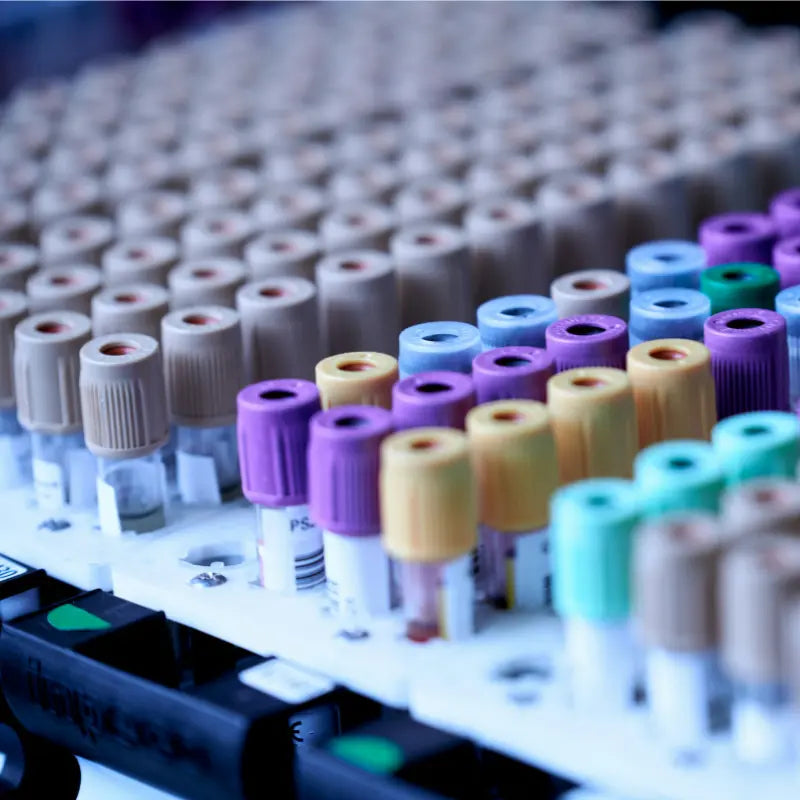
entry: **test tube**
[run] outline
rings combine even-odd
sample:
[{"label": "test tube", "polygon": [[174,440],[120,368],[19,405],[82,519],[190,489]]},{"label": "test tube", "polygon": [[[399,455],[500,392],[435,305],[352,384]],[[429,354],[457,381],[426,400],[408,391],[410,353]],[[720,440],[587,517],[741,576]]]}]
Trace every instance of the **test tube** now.
[{"label": "test tube", "polygon": [[247,244],[244,250],[244,258],[250,270],[251,276],[256,280],[280,276],[291,276],[303,278],[310,281],[315,281],[315,266],[320,257],[321,248],[319,238],[313,232],[297,229],[280,229],[261,234]]},{"label": "test tube", "polygon": [[526,400],[500,400],[477,406],[468,413],[466,423],[474,475],[477,486],[481,544],[479,552],[482,589],[491,604],[499,608],[525,608],[542,609],[550,604],[550,571],[547,528],[550,496],[559,485],[555,443],[546,406],[542,403]]},{"label": "test tube", "polygon": [[776,229],[779,239],[793,238],[800,235],[800,188],[790,188],[776,195],[772,200],[769,207],[769,212]]},{"label": "test tube", "polygon": [[381,442],[393,431],[390,412],[376,407],[343,405],[314,415],[311,422],[309,449],[309,510],[313,521],[322,529],[328,596],[333,610],[348,632],[361,631],[371,617],[387,614],[391,606],[391,577],[390,562],[380,537],[381,526],[378,481]]},{"label": "test tube", "polygon": [[82,426],[78,381],[79,375],[79,350],[91,337],[91,322],[85,315],[67,311],[49,311],[31,316],[17,324],[14,334],[14,367],[18,418],[21,425],[30,433],[34,487],[37,504],[42,509],[57,510],[69,505],[78,508],[94,507],[96,466],[93,457],[86,449]]},{"label": "test tube", "polygon": [[170,294],[170,303],[173,310],[195,305],[220,305],[231,308],[235,306],[237,292],[247,278],[246,266],[238,259],[221,257],[197,259],[182,262],[169,272],[167,281]]},{"label": "test tube", "polygon": [[309,421],[320,408],[318,390],[310,381],[294,379],[275,379],[252,384],[241,390],[237,397],[237,430],[242,486],[246,498],[257,507],[257,545],[259,564],[259,581],[265,589],[289,595],[316,586],[325,581],[322,532],[309,517],[307,448],[309,437]]},{"label": "test tube", "polygon": [[2,197],[0,201],[0,241],[8,243],[30,243],[31,239],[29,227],[29,216],[27,206],[21,199],[10,197]]},{"label": "test tube", "polygon": [[783,290],[800,284],[800,236],[794,236],[789,238],[778,240],[773,249],[772,258],[772,264],[779,274],[780,280],[780,286]]},{"label": "test tube", "polygon": [[401,378],[421,372],[435,370],[445,370],[466,373],[471,371],[473,358],[481,351],[480,334],[478,328],[465,322],[430,322],[411,326],[401,331],[399,339],[399,369]]},{"label": "test tube", "polygon": [[363,351],[337,354],[326,358],[317,363],[315,370],[315,382],[320,393],[321,405],[325,410],[343,405],[361,405],[374,406],[391,410],[392,398],[392,388],[398,379],[398,367],[397,360],[389,355],[372,351]]},{"label": "test tube", "polygon": [[553,496],[550,508],[554,606],[564,623],[565,647],[573,703],[578,707],[595,710],[622,711],[632,704],[636,661],[629,623],[631,608],[631,571],[634,531],[638,522],[638,500],[635,488],[629,481],[607,478],[581,481],[560,489]]},{"label": "test tube", "polygon": [[56,267],[38,271],[29,278],[26,284],[26,289],[30,311],[34,313],[50,310],[69,310],[88,315],[90,312],[91,298],[101,285],[102,277],[100,270],[92,266],[80,265]]},{"label": "test tube", "polygon": [[465,176],[467,195],[477,201],[485,201],[495,197],[529,197],[534,193],[545,172],[540,158],[520,152],[506,151],[482,155],[472,163]]},{"label": "test tube", "polygon": [[547,382],[554,372],[552,357],[542,348],[515,346],[508,346],[485,351],[474,358],[472,368],[472,375],[478,404],[499,400],[514,399],[545,401]]},{"label": "test tube", "polygon": [[469,143],[460,137],[448,135],[438,129],[430,140],[412,144],[405,148],[399,159],[399,166],[404,176],[410,181],[437,176],[462,177],[472,158],[472,151]]},{"label": "test tube", "polygon": [[111,333],[141,333],[159,340],[161,333],[161,318],[168,313],[168,292],[163,287],[145,283],[124,283],[117,286],[103,289],[92,297],[91,308],[93,336],[99,336]]},{"label": "test tube", "polygon": [[784,645],[781,627],[781,612],[790,592],[795,591],[800,581],[800,544],[798,540],[766,534],[739,540],[723,554],[719,577],[719,602],[721,642],[721,660],[734,691],[731,719],[731,739],[735,754],[742,762],[758,765],[772,765],[786,761],[790,753],[791,734],[789,724]]},{"label": "test tube", "polygon": [[474,632],[474,584],[472,576],[472,553],[477,544],[477,505],[466,434],[461,431],[425,427],[393,434],[385,439],[381,447],[380,499],[384,546],[391,557],[400,563],[401,590],[407,637],[414,642],[424,642],[437,637],[455,640],[468,638]]},{"label": "test tube", "polygon": [[477,308],[477,320],[483,349],[487,350],[507,346],[521,346],[541,348],[545,346],[545,330],[549,325],[557,320],[556,306],[550,298],[539,295],[513,295],[497,297],[484,303]]},{"label": "test tube", "polygon": [[394,426],[397,431],[417,427],[448,427],[464,429],[466,415],[475,404],[474,386],[470,377],[464,374],[442,370],[418,373],[402,379],[395,384],[392,390],[392,410]]},{"label": "test tube", "polygon": [[765,265],[750,263],[731,263],[705,269],[701,275],[700,284],[701,291],[711,300],[711,313],[716,314],[722,311],[747,308],[760,308],[772,310],[775,306],[775,298],[780,288],[780,275],[774,268]]},{"label": "test tube", "polygon": [[639,429],[639,446],[643,448],[661,441],[673,439],[696,439],[709,441],[713,427],[717,421],[715,388],[711,370],[710,354],[707,348],[698,342],[682,339],[656,339],[631,348],[627,355],[627,371],[633,390]]},{"label": "test tube", "polygon": [[790,396],[789,400],[790,408],[795,409],[800,398],[800,287],[795,286],[781,290],[776,297],[775,302],[776,311],[782,315],[786,321],[789,362],[789,386]]},{"label": "test tube", "polygon": [[388,207],[376,203],[366,202],[341,204],[323,215],[319,222],[318,233],[326,252],[335,253],[344,250],[360,249],[386,251],[395,225],[395,216]]},{"label": "test tube", "polygon": [[656,339],[676,338],[703,341],[705,320],[711,315],[711,301],[708,296],[694,289],[665,287],[647,290],[635,294],[630,304],[629,333],[629,342],[631,347]]},{"label": "test tube", "polygon": [[161,452],[169,437],[169,429],[163,369],[160,348],[156,340],[146,335],[125,333],[96,337],[82,347],[80,353],[80,399],[86,444],[89,450],[98,460],[97,496],[100,527],[105,535],[118,535],[127,530],[143,533],[159,529],[165,525],[166,483]]},{"label": "test tube", "polygon": [[780,314],[765,309],[743,308],[714,314],[706,320],[704,341],[711,354],[711,363],[716,389],[718,419],[749,411],[766,410],[789,410],[789,370],[786,322]]},{"label": "test tube", "polygon": [[42,230],[40,238],[40,254],[43,267],[47,268],[82,263],[99,266],[102,252],[113,242],[114,230],[113,223],[108,219],[96,216],[83,216],[77,215],[63,218],[49,224]]},{"label": "test tube", "polygon": [[701,246],[691,241],[668,239],[643,243],[630,249],[625,258],[626,272],[631,283],[632,294],[659,288],[677,288],[698,289],[702,271],[708,266],[705,252]]},{"label": "test tube", "polygon": [[617,271],[604,269],[593,269],[573,272],[563,275],[552,282],[550,289],[550,294],[556,306],[560,318],[570,317],[583,314],[602,314],[614,316],[627,321],[629,312],[630,292],[630,281],[627,276]]},{"label": "test tube", "polygon": [[140,282],[166,286],[168,274],[178,261],[179,251],[177,243],[168,237],[150,237],[127,238],[106,249],[102,256],[102,270],[106,286],[115,286],[123,283]]},{"label": "test tube", "polygon": [[796,538],[800,537],[800,486],[793,478],[773,477],[749,478],[745,482],[737,484],[724,493],[722,500],[721,521],[726,537],[731,539],[748,535],[775,534],[790,536]]},{"label": "test tube", "polygon": [[27,280],[36,272],[38,265],[38,252],[36,248],[30,245],[1,241],[0,246],[0,290],[7,290],[24,292]]},{"label": "test tube", "polygon": [[461,224],[468,197],[460,183],[446,177],[432,176],[413,181],[401,189],[397,194],[394,201],[394,207],[400,226],[405,227],[420,225],[431,225],[440,224],[457,226]]},{"label": "test tube", "polygon": [[252,206],[250,211],[256,230],[266,232],[294,229],[314,231],[325,207],[325,198],[321,189],[310,184],[290,184],[273,187],[262,193]]},{"label": "test tube", "polygon": [[578,367],[601,366],[624,369],[626,355],[628,348],[628,329],[624,321],[617,317],[600,314],[584,314],[560,319],[548,326],[545,333],[546,339],[546,348],[553,358],[556,372],[573,369]]},{"label": "test tube", "polygon": [[206,210],[235,208],[244,210],[254,200],[259,188],[259,177],[255,171],[243,167],[223,166],[205,172],[197,176],[191,181],[189,195],[190,205],[197,210]]},{"label": "test tube", "polygon": [[328,189],[334,204],[361,202],[390,203],[401,183],[401,174],[399,168],[390,162],[377,161],[368,163],[347,166],[334,172],[329,182]]},{"label": "test tube", "polygon": [[83,174],[52,178],[39,186],[31,198],[31,214],[33,225],[41,231],[50,224],[62,218],[83,215],[92,215],[102,211],[102,187],[99,179]]},{"label": "test tube", "polygon": [[645,670],[648,708],[658,732],[668,746],[678,754],[696,753],[705,749],[711,735],[715,709],[723,693],[717,654],[717,614],[716,603],[717,573],[721,544],[718,526],[712,515],[694,512],[671,515],[639,527],[634,546],[634,605],[638,633],[645,647]]},{"label": "test tube", "polygon": [[109,203],[119,208],[124,203],[140,193],[175,187],[179,183],[175,160],[172,154],[157,150],[143,152],[123,156],[110,162],[105,174],[105,190]]},{"label": "test tube", "polygon": [[739,262],[750,262],[758,264],[771,264],[772,250],[777,238],[777,231],[774,223],[768,215],[754,212],[732,212],[714,216],[704,220],[699,229],[699,241],[706,253],[708,266],[727,265]]},{"label": "test tube", "polygon": [[244,212],[230,209],[201,211],[189,217],[181,228],[180,237],[181,252],[184,259],[189,260],[223,258],[237,259],[242,257],[246,243],[252,238],[254,231],[250,217]]},{"label": "test tube", "polygon": [[631,478],[634,458],[638,449],[638,433],[634,400],[630,381],[624,370],[601,367],[592,367],[564,371],[550,378],[547,385],[547,402],[557,447],[560,478],[562,484],[589,478],[610,477]]},{"label": "test tube", "polygon": [[297,140],[283,143],[279,148],[271,148],[264,164],[263,177],[269,185],[306,182],[323,186],[332,168],[332,155],[329,148],[318,142]]},{"label": "test tube", "polygon": [[182,501],[187,504],[219,505],[223,501],[236,495],[240,484],[236,442],[236,393],[243,382],[242,340],[238,312],[219,306],[192,306],[168,314],[160,321],[167,399],[172,423],[176,429],[176,452],[177,482]]},{"label": "test tube", "polygon": [[188,202],[185,196],[179,192],[156,189],[135,194],[118,205],[116,212],[116,221],[119,237],[162,236],[176,238],[189,212]]}]

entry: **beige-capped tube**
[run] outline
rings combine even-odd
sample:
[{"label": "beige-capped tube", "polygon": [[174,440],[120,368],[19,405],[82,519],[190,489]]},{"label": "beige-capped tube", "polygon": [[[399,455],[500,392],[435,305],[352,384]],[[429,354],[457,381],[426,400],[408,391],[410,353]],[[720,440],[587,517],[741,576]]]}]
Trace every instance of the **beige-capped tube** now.
[{"label": "beige-capped tube", "polygon": [[103,289],[92,297],[91,306],[93,335],[98,336],[110,333],[141,333],[160,340],[161,332],[161,319],[169,310],[169,295],[166,289],[161,286],[145,283],[129,283]]},{"label": "beige-capped tube", "polygon": [[80,353],[80,398],[87,447],[95,456],[110,459],[126,459],[144,456],[154,452],[165,444],[169,435],[169,424],[161,352],[158,342],[151,337],[140,334],[110,334],[94,338],[82,347]]},{"label": "beige-capped tube", "polygon": [[550,378],[547,385],[547,402],[556,443],[559,466],[560,482],[564,484],[588,478],[603,477],[631,478],[633,460],[638,450],[638,435],[635,407],[630,379],[623,370],[601,367],[588,367],[564,371]]},{"label": "beige-capped tube", "polygon": [[606,269],[591,269],[572,272],[555,279],[550,286],[550,295],[556,306],[559,318],[563,318],[584,314],[604,314],[616,316],[626,321],[629,317],[630,293],[630,281],[624,273]]},{"label": "beige-capped tube", "polygon": [[246,213],[232,209],[215,209],[197,213],[189,218],[181,228],[180,237],[181,251],[183,259],[234,258],[241,258],[247,241],[251,238],[254,232],[252,222]]},{"label": "beige-capped tube", "polygon": [[168,313],[161,321],[163,360],[168,403],[172,424],[190,427],[215,427],[233,424],[236,419],[236,396],[243,383],[242,339],[238,312],[219,306],[194,306]]},{"label": "beige-capped tube", "polygon": [[670,652],[695,652],[715,649],[717,638],[717,570],[721,547],[719,526],[712,514],[682,513],[667,516],[641,526],[636,536],[634,554],[634,606],[637,618],[637,630],[647,646],[664,649]]},{"label": "beige-capped tube", "polygon": [[18,419],[27,430],[51,434],[66,434],[81,430],[81,412],[79,392],[79,350],[91,339],[91,321],[85,314],[67,311],[48,311],[30,316],[17,325],[14,336],[14,369]]},{"label": "beige-capped tube", "polygon": [[721,517],[724,535],[729,538],[772,533],[800,538],[800,485],[796,481],[779,478],[760,478],[737,485],[725,492],[722,497]]},{"label": "beige-capped tube", "polygon": [[321,405],[323,409],[344,405],[367,405],[376,406],[391,410],[392,400],[392,387],[399,378],[397,359],[387,354],[369,351],[336,354],[323,359],[317,363],[315,370],[315,379],[320,395]]},{"label": "beige-capped tube", "polygon": [[195,305],[220,305],[232,308],[235,304],[236,292],[247,280],[247,271],[244,263],[237,259],[229,258],[208,258],[186,261],[175,267],[168,275],[168,286],[170,293],[170,305],[173,310]]},{"label": "beige-capped tube", "polygon": [[126,283],[141,282],[166,286],[169,272],[178,263],[179,251],[177,243],[172,239],[165,237],[138,237],[121,240],[105,251],[102,258],[102,267],[106,285],[114,286]]},{"label": "beige-capped tube", "polygon": [[92,266],[84,265],[57,267],[37,272],[29,279],[26,285],[29,306],[31,313],[52,310],[70,310],[89,315],[92,297],[101,286],[102,278],[100,270]]},{"label": "beige-capped tube", "polygon": [[464,432],[442,428],[419,428],[390,435],[383,443],[381,449],[380,498],[383,541],[387,552],[395,559],[417,563],[445,562],[467,554],[476,546],[478,525],[476,494],[469,456],[468,440]]},{"label": "beige-capped tube", "polygon": [[292,276],[304,278],[311,281],[315,280],[315,266],[320,257],[321,244],[318,237],[310,231],[298,229],[282,229],[262,234],[247,244],[244,250],[244,256],[253,279],[271,278],[277,276]]},{"label": "beige-capped tube", "polygon": [[0,290],[0,409],[14,408],[16,401],[14,378],[14,329],[25,317],[27,313],[27,301],[23,293],[4,290]]},{"label": "beige-capped tube", "polygon": [[467,414],[466,426],[479,501],[479,517],[481,522],[500,532],[519,533],[540,529],[548,523],[550,497],[558,485],[558,470],[555,441],[547,408],[543,403],[525,400],[501,400],[478,405]]},{"label": "beige-capped tube", "polygon": [[313,380],[315,365],[321,356],[321,350],[317,304],[317,290],[312,282],[297,277],[276,277],[249,283],[239,289],[236,296],[236,307],[240,314],[243,343],[245,378],[247,384],[267,379],[292,377]]},{"label": "beige-capped tube", "polygon": [[781,617],[784,604],[790,593],[795,594],[800,586],[800,540],[765,534],[759,537],[748,537],[738,541],[723,554],[719,577],[720,649],[722,663],[729,677],[736,683],[768,686],[782,683],[784,678],[784,659]]},{"label": "beige-capped tube", "polygon": [[633,388],[639,431],[639,447],[643,448],[655,443],[672,439],[693,439],[710,440],[711,430],[717,421],[715,386],[711,371],[710,354],[704,344],[690,340],[677,338],[651,340],[637,345],[629,350],[627,356],[627,373]]},{"label": "beige-capped tube", "polygon": [[111,220],[103,217],[77,215],[63,218],[49,224],[42,230],[40,238],[40,256],[42,265],[46,268],[75,263],[84,263],[100,266],[102,252],[113,242],[114,226]]},{"label": "beige-capped tube", "polygon": [[36,248],[30,245],[8,242],[0,242],[0,290],[10,290],[24,292],[27,280],[36,272],[38,265],[38,252]]}]

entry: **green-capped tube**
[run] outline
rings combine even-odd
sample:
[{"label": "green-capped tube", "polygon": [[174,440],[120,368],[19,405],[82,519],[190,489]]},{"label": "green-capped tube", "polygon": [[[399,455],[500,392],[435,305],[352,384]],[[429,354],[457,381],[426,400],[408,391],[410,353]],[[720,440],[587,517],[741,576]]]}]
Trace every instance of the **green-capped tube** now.
[{"label": "green-capped tube", "polygon": [[673,440],[656,444],[641,451],[634,460],[634,478],[643,517],[653,519],[670,512],[696,510],[718,512],[721,494],[725,485],[725,479],[718,455],[709,443],[696,440]]},{"label": "green-capped tube", "polygon": [[711,301],[711,313],[715,314],[723,311],[741,308],[775,309],[775,298],[780,288],[780,274],[770,266],[753,263],[731,263],[711,267],[701,272],[700,279],[700,289]]},{"label": "green-capped tube", "polygon": [[719,422],[712,430],[712,444],[724,472],[727,485],[732,486],[754,478],[765,477],[776,477],[795,478],[800,450],[800,424],[796,415],[788,412],[772,411],[759,411],[734,415]]},{"label": "green-capped tube", "polygon": [[581,480],[556,491],[551,502],[551,531],[553,555],[554,605],[560,616],[596,621],[624,620],[630,614],[631,596],[630,569],[634,529],[640,517],[635,486],[633,482],[615,478]]}]

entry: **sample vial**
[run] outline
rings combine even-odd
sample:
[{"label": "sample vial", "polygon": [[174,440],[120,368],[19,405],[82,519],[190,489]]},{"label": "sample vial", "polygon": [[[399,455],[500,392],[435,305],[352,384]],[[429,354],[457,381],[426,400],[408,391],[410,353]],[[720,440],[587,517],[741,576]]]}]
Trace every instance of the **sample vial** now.
[{"label": "sample vial", "polygon": [[392,390],[392,412],[395,430],[403,430],[416,427],[449,427],[463,429],[467,413],[475,404],[474,387],[470,376],[459,373],[440,370],[419,373],[402,379],[395,384]]},{"label": "sample vial", "polygon": [[298,229],[277,229],[258,236],[247,244],[244,250],[244,258],[249,268],[252,278],[257,280],[275,277],[288,276],[299,277],[313,282],[315,278],[315,268],[321,252],[321,245],[317,236],[309,231]]},{"label": "sample vial", "polygon": [[189,206],[186,197],[180,192],[156,189],[137,193],[119,204],[116,211],[116,223],[119,236],[133,238],[155,236],[177,238],[181,228],[189,213]]},{"label": "sample vial", "polygon": [[602,314],[614,316],[627,321],[629,312],[630,294],[630,280],[623,274],[614,270],[600,269],[592,269],[568,273],[553,281],[550,287],[550,294],[561,318],[585,314]]},{"label": "sample vial", "polygon": [[472,375],[478,404],[499,400],[514,399],[545,401],[547,382],[554,372],[553,360],[549,353],[541,348],[518,346],[508,346],[485,351],[474,358],[472,368]]},{"label": "sample vial", "polygon": [[66,310],[75,311],[86,315],[90,314],[91,298],[101,286],[102,276],[100,270],[95,267],[86,265],[73,265],[40,270],[29,278],[26,285],[29,306],[32,313],[50,310]]},{"label": "sample vial", "polygon": [[535,347],[541,348],[545,346],[545,332],[548,326],[557,320],[556,306],[550,298],[539,295],[513,295],[497,297],[482,304],[477,310],[477,318],[483,350],[512,346]]},{"label": "sample vial", "polygon": [[646,242],[630,249],[625,257],[626,272],[630,281],[632,294],[658,288],[679,288],[698,289],[702,271],[708,266],[705,252],[701,246],[691,241],[666,239]]},{"label": "sample vial", "polygon": [[699,230],[699,241],[706,253],[708,266],[724,265],[739,262],[750,262],[758,264],[771,264],[772,250],[777,238],[777,231],[774,223],[768,215],[751,212],[732,212],[711,217],[703,221]]},{"label": "sample vial", "polygon": [[556,372],[573,369],[579,367],[600,366],[624,369],[626,355],[628,348],[628,329],[624,321],[617,317],[600,314],[585,314],[563,318],[550,324],[545,331],[547,349],[553,358]]},{"label": "sample vial", "polygon": [[366,202],[352,202],[335,207],[321,217],[318,232],[325,251],[329,253],[358,249],[386,251],[395,225],[395,216],[388,207],[376,203]]},{"label": "sample vial", "polygon": [[760,308],[772,310],[775,306],[775,299],[780,287],[780,274],[771,267],[760,264],[742,262],[726,264],[706,269],[701,275],[700,284],[701,291],[708,296],[711,302],[711,313],[716,314],[722,311],[747,308]]},{"label": "sample vial", "polygon": [[181,228],[180,235],[181,254],[184,259],[241,258],[246,244],[253,237],[254,229],[250,218],[245,212],[229,209],[203,211],[190,216]]},{"label": "sample vial", "polygon": [[169,273],[178,262],[179,250],[177,243],[172,239],[165,237],[149,236],[145,237],[130,237],[116,243],[104,252],[102,258],[102,270],[106,286],[115,286],[126,283],[145,283],[166,286]]},{"label": "sample vial", "polygon": [[369,351],[344,353],[330,356],[317,363],[315,370],[315,381],[320,394],[322,408],[327,409],[344,405],[358,405],[377,406],[391,411],[392,398],[392,388],[398,379],[398,361],[393,357],[386,354]]},{"label": "sample vial", "polygon": [[169,307],[168,303],[169,297],[167,290],[161,286],[144,283],[124,283],[117,286],[104,289],[93,296],[91,301],[92,329],[95,337],[111,333],[138,333],[147,335],[159,340],[161,335],[161,318],[168,313]]},{"label": "sample vial", "polygon": [[643,291],[635,294],[630,304],[629,341],[631,347],[655,339],[678,338],[703,342],[705,320],[711,315],[711,301],[707,295],[694,289],[662,287]]},{"label": "sample vial", "polygon": [[231,308],[235,305],[237,291],[247,280],[247,271],[245,265],[238,259],[224,257],[196,259],[180,263],[170,271],[167,281],[170,294],[170,304],[173,310],[195,305],[220,305]]},{"label": "sample vial", "polygon": [[0,290],[7,290],[24,292],[27,281],[36,271],[38,266],[38,252],[36,248],[30,245],[2,241],[0,245]]},{"label": "sample vial", "polygon": [[466,373],[471,371],[473,358],[481,352],[480,333],[476,326],[461,322],[431,322],[411,326],[402,331],[399,338],[399,361],[400,377],[406,377],[423,371],[444,370]]},{"label": "sample vial", "polygon": [[103,217],[74,215],[62,218],[49,224],[42,230],[40,238],[40,253],[42,266],[45,268],[82,263],[100,266],[102,252],[113,242],[114,228],[112,221]]}]

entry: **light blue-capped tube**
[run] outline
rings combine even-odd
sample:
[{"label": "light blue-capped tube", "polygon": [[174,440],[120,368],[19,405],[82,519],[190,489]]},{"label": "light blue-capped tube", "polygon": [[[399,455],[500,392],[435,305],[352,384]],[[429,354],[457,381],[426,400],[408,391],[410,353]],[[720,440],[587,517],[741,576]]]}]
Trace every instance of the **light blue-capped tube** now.
[{"label": "light blue-capped tube", "polygon": [[776,311],[782,315],[786,320],[789,357],[790,388],[790,407],[795,410],[800,394],[800,286],[793,286],[778,293],[775,302]]},{"label": "light blue-capped tube", "polygon": [[552,299],[539,295],[510,295],[492,299],[479,306],[477,310],[478,327],[484,351],[500,347],[515,346],[545,347],[545,331],[547,326],[558,319],[557,309]]},{"label": "light blue-capped tube", "polygon": [[472,359],[481,352],[480,334],[477,327],[468,323],[453,321],[437,321],[410,326],[400,333],[398,365],[400,379],[422,372],[446,370],[469,374],[472,368]]},{"label": "light blue-capped tube", "polygon": [[683,338],[702,342],[704,337],[704,324],[711,312],[711,303],[708,297],[697,289],[679,288],[658,288],[638,293],[630,300],[629,339],[631,348],[648,340],[667,338]]},{"label": "light blue-capped tube", "polygon": [[706,254],[701,246],[691,241],[675,240],[659,240],[636,246],[626,254],[626,272],[631,282],[631,290],[632,294],[658,288],[680,287],[698,289],[700,274],[707,266]]}]

